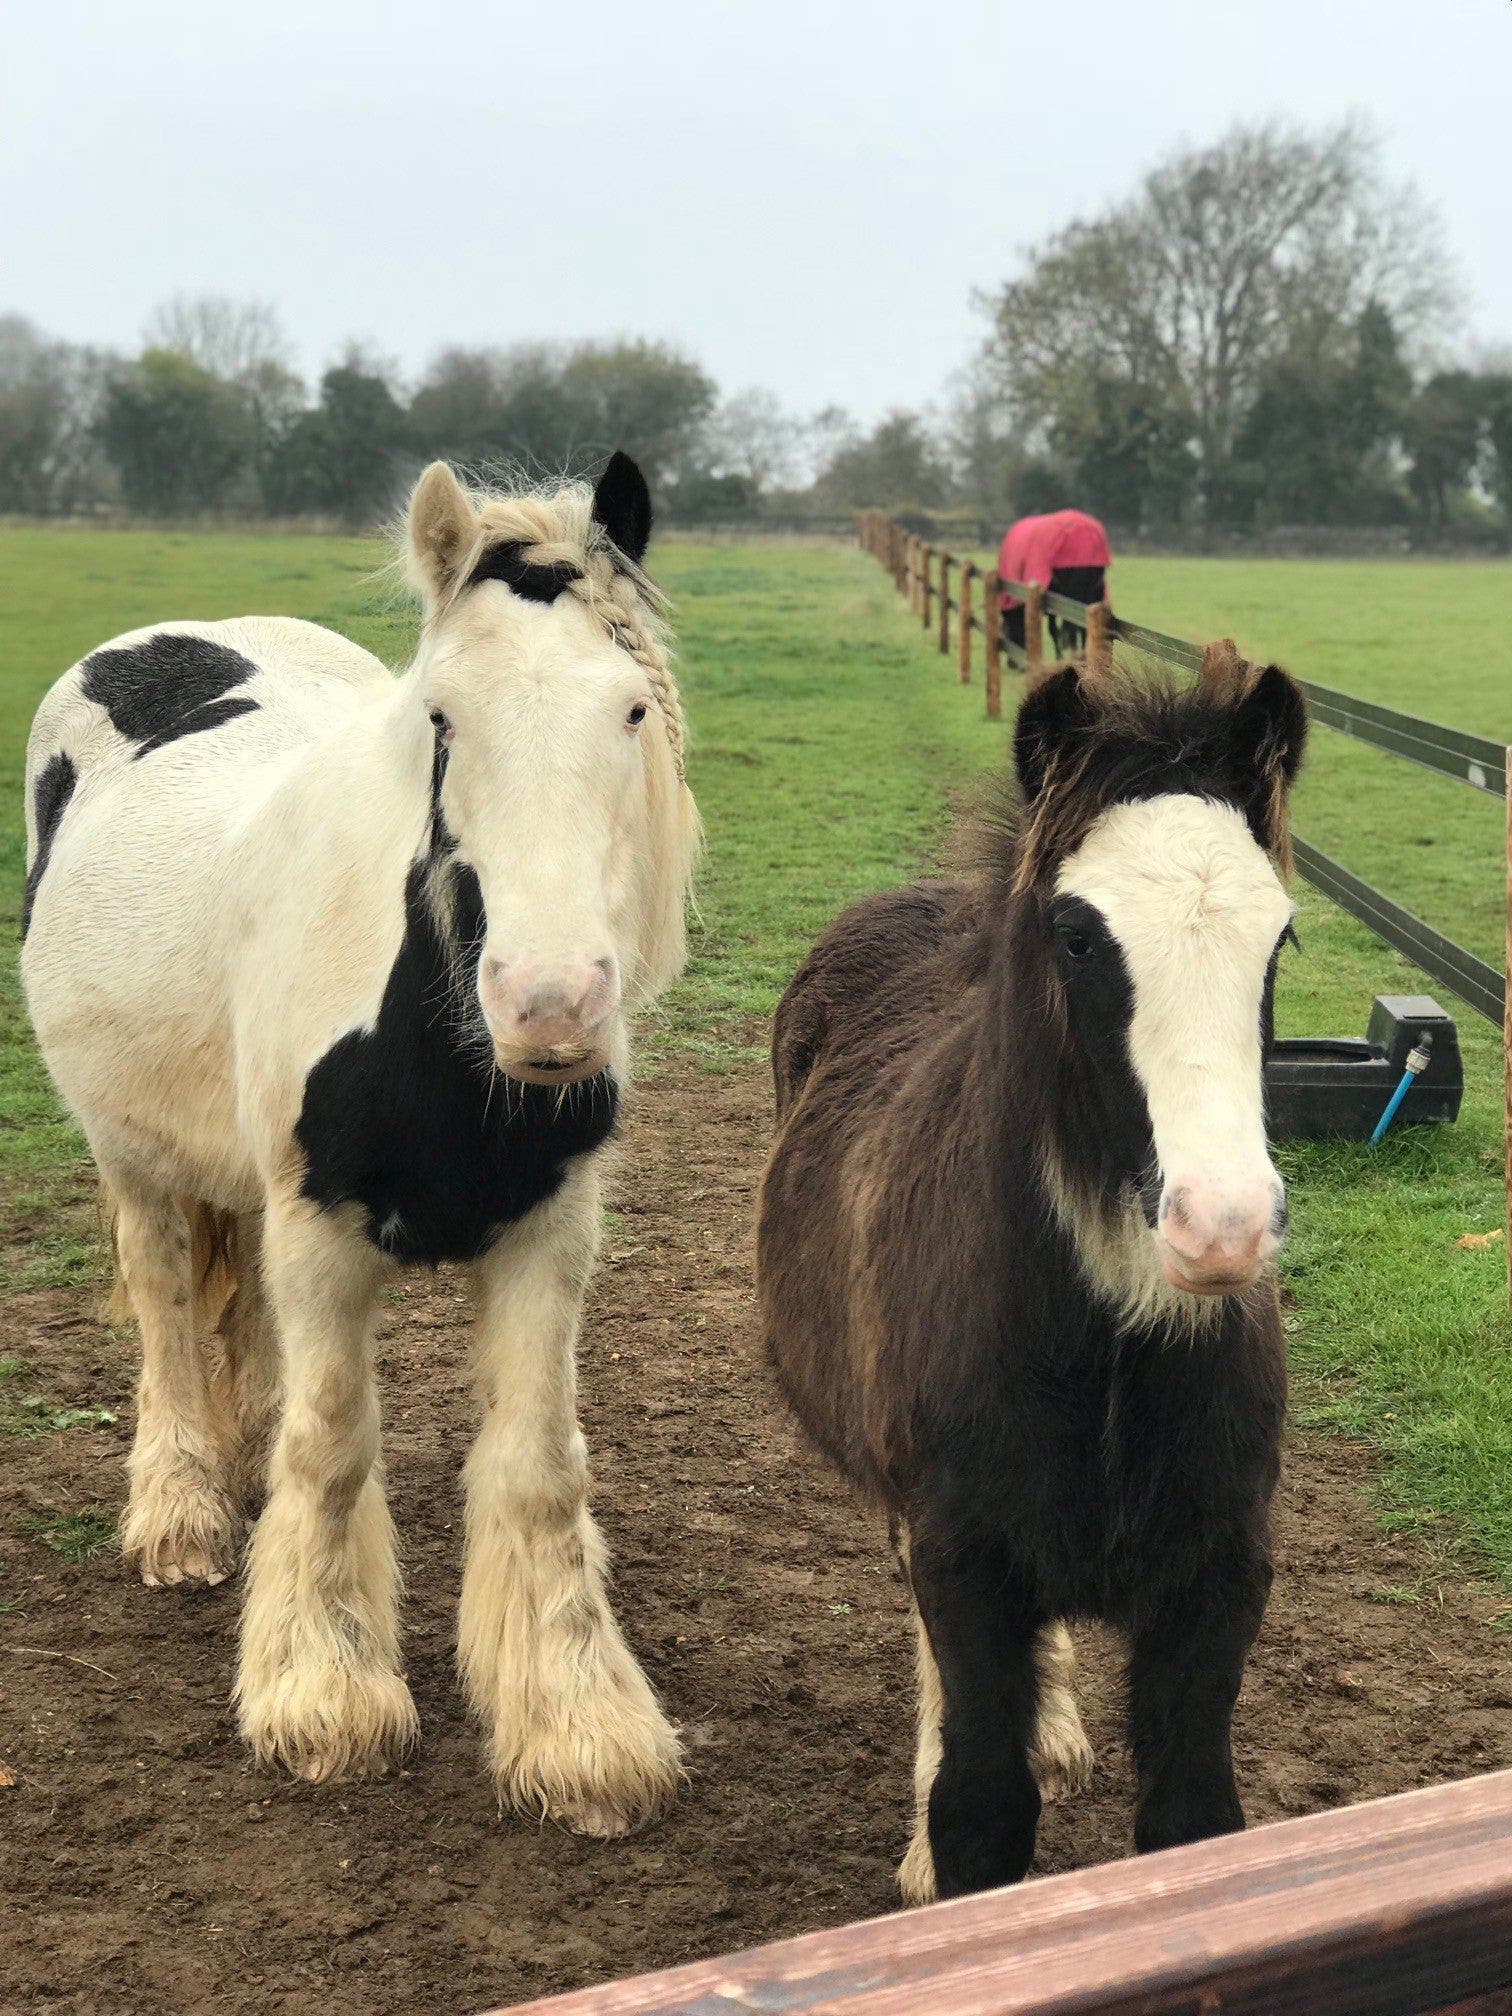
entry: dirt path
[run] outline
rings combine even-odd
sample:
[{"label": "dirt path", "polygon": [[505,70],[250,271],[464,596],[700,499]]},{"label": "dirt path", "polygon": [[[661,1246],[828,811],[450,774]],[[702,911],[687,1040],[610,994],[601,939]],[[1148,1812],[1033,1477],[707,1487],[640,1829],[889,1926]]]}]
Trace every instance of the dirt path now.
[{"label": "dirt path", "polygon": [[[600,1846],[498,1819],[452,1679],[450,1657],[460,1546],[458,1470],[468,1434],[461,1283],[412,1281],[388,1323],[383,1355],[391,1490],[408,1572],[407,1647],[424,1742],[410,1772],[374,1787],[296,1788],[250,1769],[229,1723],[236,1588],[192,1595],[137,1587],[114,1554],[71,1568],[36,1537],[30,1515],[121,1501],[133,1358],[68,1295],[22,1297],[5,1311],[0,1350],[24,1356],[49,1399],[117,1406],[117,1426],[0,1443],[0,1590],[20,1610],[0,1615],[0,1757],[17,1781],[0,1795],[0,2006],[6,2010],[287,2012],[356,2016],[472,2010],[890,1908],[908,1798],[911,1660],[904,1606],[882,1534],[795,1442],[750,1351],[749,1225],[768,1115],[764,1082],[671,1072],[644,1099],[617,1185],[616,1214],[584,1341],[584,1400],[601,1516],[616,1552],[619,1608],[634,1642],[687,1734],[693,1783],[673,1815],[630,1842]],[[1337,1442],[1295,1446],[1282,1495],[1278,1586],[1238,1719],[1241,1781],[1252,1819],[1270,1819],[1512,1763],[1512,1651],[1485,1589],[1441,1576],[1426,1542],[1377,1531],[1366,1503],[1369,1457]],[[1091,1722],[1102,1762],[1091,1794],[1046,1816],[1039,1868],[1055,1871],[1126,1852],[1130,1820],[1109,1647],[1083,1639]]]}]

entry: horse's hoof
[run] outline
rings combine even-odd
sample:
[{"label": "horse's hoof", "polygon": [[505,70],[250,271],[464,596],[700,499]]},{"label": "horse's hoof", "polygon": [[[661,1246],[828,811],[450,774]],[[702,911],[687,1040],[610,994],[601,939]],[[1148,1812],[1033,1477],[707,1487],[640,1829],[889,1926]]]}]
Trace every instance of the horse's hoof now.
[{"label": "horse's hoof", "polygon": [[234,1572],[242,1530],[241,1516],[228,1499],[206,1477],[173,1473],[133,1490],[121,1526],[121,1549],[147,1587],[191,1585],[216,1586]]},{"label": "horse's hoof", "polygon": [[334,1663],[310,1669],[293,1669],[277,1674],[267,1686],[250,1684],[244,1671],[240,1689],[240,1731],[260,1764],[283,1769],[306,1783],[319,1784],[335,1780],[383,1777],[418,1737],[418,1719],[407,1685],[398,1674],[379,1668],[354,1668]]}]

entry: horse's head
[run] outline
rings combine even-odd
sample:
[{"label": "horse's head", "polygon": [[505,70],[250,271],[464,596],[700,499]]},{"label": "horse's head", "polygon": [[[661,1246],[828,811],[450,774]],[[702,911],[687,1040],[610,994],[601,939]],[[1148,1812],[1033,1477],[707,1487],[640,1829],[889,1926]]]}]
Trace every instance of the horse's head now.
[{"label": "horse's head", "polygon": [[679,971],[684,957],[684,912],[698,828],[683,776],[681,716],[656,595],[640,568],[650,533],[651,501],[637,465],[617,453],[594,491],[574,485],[549,494],[497,497],[471,492],[443,462],[424,471],[410,501],[406,528],[411,570],[425,600],[426,621],[410,684],[431,747],[432,856],[450,875],[475,878],[473,942],[458,949],[477,963],[476,990],[500,1068],[517,1077],[566,1083],[604,1068],[619,1048],[624,1007],[649,999]]},{"label": "horse's head", "polygon": [[1137,1194],[1166,1283],[1197,1294],[1224,1294],[1250,1285],[1273,1255],[1287,1226],[1284,1188],[1267,1152],[1261,1066],[1270,1038],[1275,964],[1292,911],[1274,863],[1287,855],[1286,796],[1301,758],[1307,725],[1301,693],[1284,671],[1242,664],[1227,645],[1210,650],[1196,685],[1184,692],[1114,675],[1099,680],[1067,667],[1050,675],[1023,701],[1015,749],[1026,802],[1017,869],[1027,928],[1035,939],[1060,1057],[1059,1082],[1081,1138],[1057,1142],[1059,1160],[1079,1167],[1081,1195]]}]

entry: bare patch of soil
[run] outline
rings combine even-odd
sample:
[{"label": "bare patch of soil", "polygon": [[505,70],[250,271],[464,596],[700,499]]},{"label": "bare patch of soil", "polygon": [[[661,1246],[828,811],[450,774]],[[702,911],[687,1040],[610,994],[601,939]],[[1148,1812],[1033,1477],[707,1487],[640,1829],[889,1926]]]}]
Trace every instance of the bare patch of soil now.
[{"label": "bare patch of soil", "polygon": [[[795,1438],[751,1349],[750,1224],[770,1110],[764,1080],[674,1069],[644,1092],[631,1130],[583,1347],[584,1409],[602,1519],[616,1554],[618,1609],[686,1737],[693,1782],[672,1814],[627,1843],[595,1844],[498,1818],[450,1667],[461,1535],[458,1471],[470,1431],[461,1281],[410,1281],[388,1321],[383,1356],[390,1485],[407,1571],[406,1646],[424,1740],[409,1772],[377,1785],[298,1787],[253,1770],[238,1748],[228,1709],[237,1591],[143,1590],[112,1552],[74,1567],[43,1543],[36,1523],[54,1513],[121,1505],[134,1350],[97,1326],[80,1296],[43,1292],[14,1299],[0,1322],[0,1351],[25,1357],[50,1401],[117,1409],[117,1425],[0,1442],[0,1597],[0,1712],[0,1759],[16,1781],[0,1790],[0,2003],[8,2010],[289,2012],[336,2016],[475,2010],[889,1909],[910,1801],[912,1660],[906,1609],[882,1532]],[[1369,1509],[1370,1456],[1335,1441],[1294,1445],[1280,1501],[1279,1581],[1238,1716],[1240,1780],[1252,1820],[1271,1819],[1472,1774],[1512,1762],[1512,1655],[1489,1591],[1450,1572],[1425,1538],[1382,1533]],[[1091,1793],[1045,1815],[1039,1869],[1057,1871],[1128,1852],[1130,1791],[1118,1743],[1113,1648],[1092,1632],[1082,1637],[1089,1721],[1102,1761]]]}]

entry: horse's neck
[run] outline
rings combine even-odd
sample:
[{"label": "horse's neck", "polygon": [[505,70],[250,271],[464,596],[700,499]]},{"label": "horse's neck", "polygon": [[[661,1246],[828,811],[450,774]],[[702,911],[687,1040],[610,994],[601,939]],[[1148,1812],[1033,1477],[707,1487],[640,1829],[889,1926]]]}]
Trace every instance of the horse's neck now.
[{"label": "horse's neck", "polygon": [[433,731],[417,702],[413,673],[405,673],[393,687],[292,752],[289,764],[269,795],[264,815],[275,836],[299,836],[293,841],[312,876],[324,869],[338,877],[371,872],[391,855],[411,859],[428,832],[431,812],[430,784]]}]

